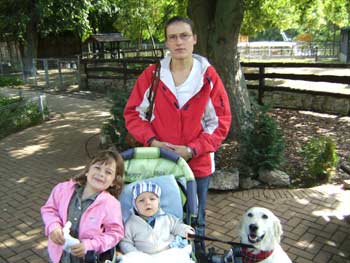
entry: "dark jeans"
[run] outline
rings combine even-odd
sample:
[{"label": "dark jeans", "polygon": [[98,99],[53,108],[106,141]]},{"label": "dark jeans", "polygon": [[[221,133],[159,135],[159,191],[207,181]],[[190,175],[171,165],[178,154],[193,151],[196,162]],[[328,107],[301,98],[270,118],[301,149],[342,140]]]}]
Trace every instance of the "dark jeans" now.
[{"label": "dark jeans", "polygon": [[197,189],[198,203],[198,223],[196,231],[196,234],[201,235],[205,235],[205,227],[206,223],[205,216],[205,211],[206,207],[208,190],[210,181],[211,179],[211,175],[203,178],[196,178]]}]

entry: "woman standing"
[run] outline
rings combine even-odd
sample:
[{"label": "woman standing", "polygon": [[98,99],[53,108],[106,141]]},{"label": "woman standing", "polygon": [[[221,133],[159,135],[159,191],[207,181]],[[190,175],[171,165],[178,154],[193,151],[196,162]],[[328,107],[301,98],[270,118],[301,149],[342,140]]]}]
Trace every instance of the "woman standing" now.
[{"label": "woman standing", "polygon": [[160,61],[160,80],[156,91],[151,119],[147,120],[146,113],[150,104],[148,99],[153,75],[157,65],[152,65],[145,69],[137,80],[126,105],[124,112],[124,116],[127,129],[135,138],[145,146],[163,147],[175,152],[186,160],[193,171],[196,178],[199,205],[197,235],[205,235],[205,210],[210,177],[215,170],[214,153],[226,137],[230,127],[231,119],[230,107],[226,91],[220,78],[213,66],[209,64],[208,59],[192,53],[197,40],[193,23],[190,19],[177,16],[169,20],[165,26],[166,46],[171,54]]}]

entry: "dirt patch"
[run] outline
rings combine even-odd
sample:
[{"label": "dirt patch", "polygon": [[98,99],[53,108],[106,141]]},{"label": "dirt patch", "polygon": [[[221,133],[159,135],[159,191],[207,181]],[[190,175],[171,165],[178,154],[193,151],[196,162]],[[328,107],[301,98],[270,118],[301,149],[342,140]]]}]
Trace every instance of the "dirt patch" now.
[{"label": "dirt patch", "polygon": [[[341,164],[350,164],[348,159],[350,155],[350,117],[341,117],[336,115],[324,114],[308,111],[303,111],[284,109],[274,109],[270,111],[282,129],[285,142],[285,161],[280,169],[290,175],[293,186],[298,187],[302,187],[306,186],[304,161],[300,153],[302,146],[313,137],[318,136],[329,136],[333,139],[337,146],[337,152],[340,158],[335,175],[330,182],[336,184],[341,184],[345,179],[349,179],[350,175],[343,171],[340,167]],[[236,141],[226,140],[218,152],[217,161],[217,169],[230,170],[239,165],[238,156],[239,158],[239,149]]]}]

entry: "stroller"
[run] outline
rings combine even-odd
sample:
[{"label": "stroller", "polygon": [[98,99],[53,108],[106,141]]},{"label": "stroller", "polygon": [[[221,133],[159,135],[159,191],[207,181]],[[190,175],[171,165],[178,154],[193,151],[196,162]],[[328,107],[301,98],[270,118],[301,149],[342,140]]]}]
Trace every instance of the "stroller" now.
[{"label": "stroller", "polygon": [[[161,206],[164,211],[172,214],[179,218],[182,218],[184,223],[191,225],[195,228],[197,223],[197,207],[196,182],[192,171],[186,161],[173,152],[162,148],[152,147],[140,147],[127,150],[121,153],[125,163],[125,177],[124,175],[125,186],[122,193],[119,198],[121,203],[124,223],[130,214],[130,210],[132,207],[132,188],[135,183],[142,180],[151,181],[159,185],[165,194],[161,196]],[[233,246],[231,250],[223,255],[217,254],[213,248],[209,249],[209,253],[205,255],[197,255],[193,244],[193,252],[191,256],[194,262],[201,263],[223,263],[228,262],[237,263],[241,262],[240,257],[240,250],[236,243],[223,241]],[[93,263],[120,262],[114,248],[99,255],[90,250],[86,256],[85,262]],[[208,240],[223,242],[212,238],[205,238]],[[195,235],[194,238],[202,238]]]}]

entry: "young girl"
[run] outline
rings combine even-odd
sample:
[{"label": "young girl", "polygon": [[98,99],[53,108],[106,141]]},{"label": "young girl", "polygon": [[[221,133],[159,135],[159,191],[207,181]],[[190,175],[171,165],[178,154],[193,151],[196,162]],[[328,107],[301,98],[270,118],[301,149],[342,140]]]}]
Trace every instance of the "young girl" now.
[{"label": "young girl", "polygon": [[[108,150],[101,152],[87,165],[82,173],[71,180],[61,183],[54,187],[47,202],[41,209],[42,218],[45,225],[45,234],[49,237],[48,244],[48,250],[50,259],[52,263],[65,262],[80,262],[80,260],[90,249],[100,253],[112,248],[123,238],[124,234],[120,203],[117,198],[122,189],[123,183],[124,164],[121,156],[115,151]],[[66,226],[64,235],[63,227],[71,224],[70,235],[73,237],[67,237]]]},{"label": "young girl", "polygon": [[165,213],[160,207],[160,203],[159,199],[161,194],[161,190],[159,186],[151,182],[142,182],[135,185],[133,189],[133,211],[125,225],[125,236],[120,243],[120,249],[125,254],[122,258],[122,263],[136,263],[140,262],[147,263],[159,263],[163,262],[172,263],[185,263],[194,262],[190,259],[191,247],[188,242],[184,242],[180,236],[186,238],[189,233],[195,233],[192,227],[183,223],[174,216]]}]

